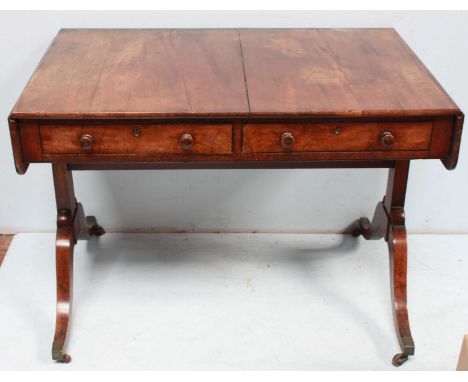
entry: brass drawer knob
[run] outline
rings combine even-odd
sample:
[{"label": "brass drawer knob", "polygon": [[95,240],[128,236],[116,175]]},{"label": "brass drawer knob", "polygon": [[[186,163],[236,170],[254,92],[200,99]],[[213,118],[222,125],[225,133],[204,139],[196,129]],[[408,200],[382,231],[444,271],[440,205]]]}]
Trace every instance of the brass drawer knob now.
[{"label": "brass drawer knob", "polygon": [[89,134],[83,134],[80,139],[80,147],[85,150],[90,150],[95,142],[93,136]]},{"label": "brass drawer knob", "polygon": [[295,141],[295,139],[292,133],[288,132],[286,132],[281,135],[281,143],[283,147],[283,148],[287,149],[290,148],[294,145]]},{"label": "brass drawer knob", "polygon": [[193,147],[194,141],[192,135],[188,133],[184,133],[181,137],[179,141],[180,145],[182,149],[190,149]]},{"label": "brass drawer knob", "polygon": [[382,133],[380,139],[383,146],[387,147],[391,146],[395,142],[395,138],[393,134],[389,131],[386,131]]}]

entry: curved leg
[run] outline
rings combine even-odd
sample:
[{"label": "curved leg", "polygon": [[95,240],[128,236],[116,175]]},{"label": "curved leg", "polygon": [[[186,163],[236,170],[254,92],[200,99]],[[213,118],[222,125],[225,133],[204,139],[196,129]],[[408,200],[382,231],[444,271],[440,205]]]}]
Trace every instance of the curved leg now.
[{"label": "curved leg", "polygon": [[73,253],[75,242],[72,227],[72,218],[69,210],[64,210],[59,212],[57,224],[56,249],[56,263],[57,295],[56,320],[55,334],[52,347],[52,358],[57,361],[67,363],[71,362],[71,357],[63,352],[64,350],[71,313],[73,270]]},{"label": "curved leg", "polygon": [[402,224],[397,225],[393,224],[390,226],[387,240],[389,251],[391,287],[391,294],[393,310],[393,314],[397,336],[403,353],[398,353],[393,357],[392,364],[398,367],[408,360],[408,356],[414,355],[415,347],[410,328],[407,306],[407,242],[406,229],[404,223],[404,213],[403,209],[395,209],[392,216],[399,216]]},{"label": "curved leg", "polygon": [[91,216],[85,217],[84,211],[82,205],[76,202],[71,171],[69,171],[65,163],[52,164],[58,214],[57,221],[56,252],[57,305],[56,312],[56,321],[55,334],[52,347],[52,358],[57,361],[67,363],[71,361],[71,357],[64,352],[69,324],[71,316],[72,296],[73,268],[73,255],[74,247],[78,239],[89,239],[92,235],[101,236],[105,231],[97,223],[96,219]]},{"label": "curved leg", "polygon": [[407,239],[405,223],[405,213],[404,208],[408,176],[409,172],[409,161],[400,161],[396,163],[395,168],[390,170],[387,191],[384,201],[384,205],[389,221],[388,229],[386,238],[389,250],[392,307],[396,331],[402,352],[395,355],[392,360],[392,364],[398,367],[408,360],[409,355],[414,355],[415,347],[410,328],[407,305]]},{"label": "curved leg", "polygon": [[415,348],[410,329],[407,306],[407,246],[405,222],[404,206],[409,167],[409,161],[397,161],[394,168],[390,168],[386,194],[383,201],[377,204],[372,222],[365,218],[358,219],[354,224],[352,233],[355,237],[363,235],[365,239],[370,240],[385,238],[387,242],[389,251],[392,305],[396,332],[402,351],[394,356],[392,362],[393,366],[400,366],[408,360],[408,356],[413,355]]}]

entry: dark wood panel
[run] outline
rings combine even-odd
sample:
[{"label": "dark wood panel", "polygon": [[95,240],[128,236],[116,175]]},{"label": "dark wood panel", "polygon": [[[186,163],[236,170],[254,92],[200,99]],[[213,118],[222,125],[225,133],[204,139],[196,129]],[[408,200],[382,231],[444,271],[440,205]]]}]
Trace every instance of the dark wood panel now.
[{"label": "dark wood panel", "polygon": [[450,143],[452,139],[453,129],[453,119],[444,119],[442,120],[435,120],[433,126],[431,142],[431,152],[435,155],[441,158],[445,158],[451,155],[450,151],[451,149],[451,145]]},{"label": "dark wood panel", "polygon": [[453,114],[459,112],[458,108],[414,54],[393,29],[268,29],[254,30],[248,29],[240,32],[251,114],[261,115],[282,113],[320,115],[420,115]]},{"label": "dark wood panel", "polygon": [[25,174],[29,165],[24,159],[23,150],[21,143],[20,128],[17,120],[10,118],[9,117],[8,122],[9,128],[14,160],[16,172],[19,174]]},{"label": "dark wood panel", "polygon": [[36,162],[42,160],[42,152],[40,142],[40,135],[39,126],[37,122],[33,121],[22,121],[20,124],[20,129],[21,149],[23,157],[26,162]]},{"label": "dark wood panel", "polygon": [[[339,123],[317,124],[246,124],[243,128],[243,152],[248,153],[330,151],[350,151],[403,150],[407,151],[416,150],[428,150],[430,145],[432,128],[432,122],[409,123],[399,122],[375,123]],[[291,141],[289,145],[283,140],[288,137]],[[385,142],[385,138],[390,138],[389,142]]]},{"label": "dark wood panel", "polygon": [[237,30],[104,29],[65,29],[60,31],[27,86],[13,111],[13,117],[65,117],[146,116],[182,114],[223,114],[236,113],[245,114],[249,111],[245,85],[242,58]]},{"label": "dark wood panel", "polygon": [[26,88],[12,112],[12,118],[79,118],[236,115],[366,115],[451,115],[459,113],[459,109],[393,29],[268,29],[224,30],[202,29],[195,30],[87,29],[60,31]]},{"label": "dark wood panel", "polygon": [[352,93],[344,77],[331,54],[319,29],[276,29],[254,30],[248,29],[240,32],[251,112],[256,114],[287,113],[299,114],[304,113],[312,114],[317,113],[340,113],[347,114],[351,111],[360,111],[360,105]]},{"label": "dark wood panel", "polygon": [[[150,124],[116,125],[107,126],[103,125],[53,125],[47,124],[40,127],[41,134],[42,150],[44,154],[155,154],[159,153],[174,154],[186,153],[205,154],[228,154],[232,152],[232,125],[224,124],[184,124],[168,125],[160,124],[154,125]],[[184,145],[184,138],[188,140]]]},{"label": "dark wood panel", "polygon": [[457,111],[458,107],[441,87],[423,64],[393,29],[358,29],[354,30],[330,29],[321,32],[338,66],[346,79],[363,112],[367,110],[402,110],[406,113],[435,113],[447,111]]},{"label": "dark wood panel", "polygon": [[[451,137],[450,147],[449,151],[449,155],[445,158],[442,161],[444,165],[447,169],[452,170],[457,166],[459,155],[464,119],[464,115],[457,115],[454,120]],[[439,144],[443,144],[442,142]]]}]

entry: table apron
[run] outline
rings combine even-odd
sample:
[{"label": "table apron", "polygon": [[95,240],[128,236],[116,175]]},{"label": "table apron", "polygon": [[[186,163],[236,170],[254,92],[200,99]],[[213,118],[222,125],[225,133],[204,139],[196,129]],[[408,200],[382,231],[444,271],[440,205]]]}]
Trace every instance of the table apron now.
[{"label": "table apron", "polygon": [[[26,120],[9,126],[13,136],[18,137],[13,143],[17,168],[26,168],[28,163],[68,163],[75,169],[94,168],[170,168],[289,168],[392,167],[393,161],[419,159],[440,159],[448,163],[457,163],[450,159],[453,154],[453,142],[457,125],[452,117],[431,120],[396,122],[360,122],[295,123],[277,123],[273,124],[228,122],[204,124],[187,122],[171,125],[164,129],[162,124],[117,123],[122,127],[116,128],[116,122],[109,123],[110,131],[125,132],[123,144],[107,131],[105,123],[75,122],[63,123],[63,129],[55,121],[53,125],[47,122]],[[395,134],[396,143],[387,147],[379,139],[386,128]],[[289,133],[296,138],[295,146],[289,147],[282,140],[282,134]],[[89,148],[80,145],[80,137],[89,140],[91,145],[96,139],[96,145]],[[58,135],[57,142],[64,142],[65,148],[61,148],[54,140],[54,131]],[[152,139],[158,147],[153,149],[151,144],[141,139]],[[188,150],[181,143],[188,135]],[[336,133],[337,145],[332,145]],[[27,165],[21,167],[22,162]]]}]

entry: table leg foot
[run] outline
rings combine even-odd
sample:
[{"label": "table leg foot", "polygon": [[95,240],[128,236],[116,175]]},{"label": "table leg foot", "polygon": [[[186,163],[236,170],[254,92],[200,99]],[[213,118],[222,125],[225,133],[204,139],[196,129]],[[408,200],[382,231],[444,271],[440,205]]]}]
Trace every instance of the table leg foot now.
[{"label": "table leg foot", "polygon": [[384,237],[387,227],[388,221],[383,204],[383,202],[378,203],[373,216],[372,222],[370,222],[368,218],[361,218],[357,220],[353,223],[352,230],[352,234],[355,238],[361,235],[367,240],[378,240]]},{"label": "table leg foot", "polygon": [[398,353],[392,358],[392,362],[393,366],[398,367],[400,366],[408,360],[408,355],[407,355],[403,353]]},{"label": "table leg foot", "polygon": [[83,207],[81,203],[77,203],[77,218],[79,226],[78,239],[82,239],[87,240],[94,236],[98,237],[104,235],[105,231],[98,223],[96,217],[92,216],[85,216]]},{"label": "table leg foot", "polygon": [[369,231],[371,224],[371,223],[368,218],[364,217],[357,220],[353,223],[352,228],[352,236],[354,237],[358,237],[362,235],[364,236],[364,233]]},{"label": "table leg foot", "polygon": [[66,354],[63,354],[62,352],[58,352],[55,354],[53,354],[53,359],[59,363],[70,363],[72,359],[70,355]]},{"label": "table leg foot", "polygon": [[402,356],[396,355],[391,363],[395,366],[399,366],[405,362],[410,355],[414,355],[415,347],[410,328],[408,311],[407,306],[407,244],[406,229],[404,223],[404,212],[402,208],[394,208],[392,215],[395,223],[390,226],[387,241],[389,251],[390,269],[391,295],[394,321],[396,332],[402,351]]},{"label": "table leg foot", "polygon": [[88,232],[90,236],[98,236],[96,237],[102,236],[105,232],[105,230],[98,224],[97,219],[93,216],[87,216],[85,219]]}]

